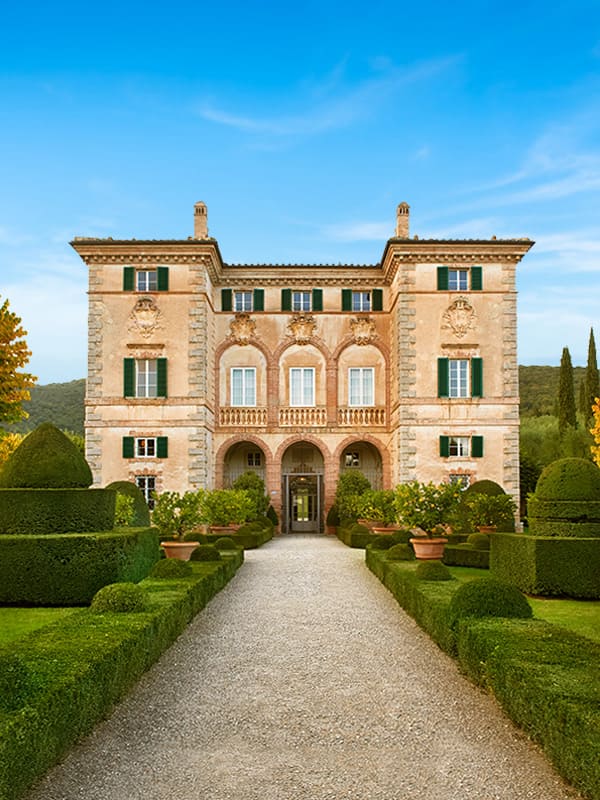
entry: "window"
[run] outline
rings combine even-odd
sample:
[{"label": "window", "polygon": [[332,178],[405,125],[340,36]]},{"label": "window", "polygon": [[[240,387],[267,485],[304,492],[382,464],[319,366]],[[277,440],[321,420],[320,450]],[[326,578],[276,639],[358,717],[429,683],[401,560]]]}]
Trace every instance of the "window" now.
[{"label": "window", "polygon": [[122,452],[123,458],[168,458],[168,437],[164,436],[152,437],[141,437],[125,436],[122,440]]},{"label": "window", "polygon": [[311,310],[311,292],[303,291],[292,291],[292,310],[304,312]]},{"label": "window", "polygon": [[353,467],[356,468],[360,467],[360,457],[358,452],[354,451],[347,451],[344,455],[344,463],[345,467],[349,468]]},{"label": "window", "polygon": [[483,396],[483,367],[481,358],[459,359],[438,358],[438,398],[462,398]]},{"label": "window", "polygon": [[290,406],[315,406],[315,372],[314,368],[290,368]]},{"label": "window", "polygon": [[141,458],[152,457],[156,456],[156,437],[151,437],[149,438],[135,438],[135,456]]},{"label": "window", "polygon": [[128,291],[147,292],[168,291],[169,287],[169,267],[158,267],[147,269],[136,269],[133,267],[123,267],[123,290]]},{"label": "window", "polygon": [[348,391],[348,401],[350,406],[370,406],[374,405],[374,368],[349,368]]},{"label": "window", "polygon": [[449,397],[454,398],[463,398],[468,396],[469,361],[466,359],[449,359]]},{"label": "window", "polygon": [[367,291],[360,291],[356,292],[352,291],[352,311],[363,312],[371,311],[371,293]]},{"label": "window", "polygon": [[256,368],[239,367],[231,369],[231,406],[256,406]]},{"label": "window", "polygon": [[234,312],[249,312],[253,310],[252,295],[252,291],[234,291]]},{"label": "window", "polygon": [[460,437],[443,435],[439,437],[440,451],[440,456],[445,458],[452,457],[464,457],[479,458],[483,457],[483,436]]},{"label": "window", "polygon": [[449,476],[449,482],[453,484],[458,484],[464,489],[468,488],[470,484],[470,476],[463,474],[451,473]]},{"label": "window", "polygon": [[142,359],[124,358],[124,396],[138,398],[154,398],[167,396],[167,359],[163,358],[149,359]]},{"label": "window", "polygon": [[150,475],[140,476],[135,476],[135,483],[142,492],[150,510],[154,508],[155,501],[154,494],[156,487],[156,476]]},{"label": "window", "polygon": [[444,266],[437,267],[437,289],[444,291],[482,291],[482,266],[473,266],[469,268],[459,268]]},{"label": "window", "polygon": [[261,467],[261,451],[255,452],[247,452],[247,467]]},{"label": "window", "polygon": [[158,282],[157,279],[157,270],[136,270],[136,290],[142,292],[148,292],[157,291]]}]

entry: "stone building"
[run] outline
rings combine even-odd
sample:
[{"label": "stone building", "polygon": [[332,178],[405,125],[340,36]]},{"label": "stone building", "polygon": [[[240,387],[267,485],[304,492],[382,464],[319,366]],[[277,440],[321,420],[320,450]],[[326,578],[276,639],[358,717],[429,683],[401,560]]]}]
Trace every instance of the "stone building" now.
[{"label": "stone building", "polygon": [[519,487],[518,430],[519,426],[515,272],[517,264],[533,244],[529,239],[453,240],[410,238],[408,204],[398,205],[395,235],[386,242],[379,263],[362,265],[236,264],[224,262],[217,241],[208,235],[206,204],[194,206],[194,236],[175,240],[121,240],[76,237],[71,244],[89,267],[89,364],[86,404],[86,447],[96,486],[120,479],[135,480],[148,496],[154,491],[226,487],[248,469],[260,473],[286,531],[322,531],[340,471],[361,469],[375,488],[389,488],[405,480],[469,482],[482,477],[495,480],[517,499]]}]

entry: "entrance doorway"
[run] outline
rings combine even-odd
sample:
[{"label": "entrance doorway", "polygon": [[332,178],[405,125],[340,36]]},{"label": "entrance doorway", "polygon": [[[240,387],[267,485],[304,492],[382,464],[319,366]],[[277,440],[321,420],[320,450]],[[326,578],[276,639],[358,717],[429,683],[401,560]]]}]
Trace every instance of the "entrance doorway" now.
[{"label": "entrance doorway", "polygon": [[314,533],[319,532],[320,490],[320,482],[317,475],[299,475],[294,477],[288,476],[288,506],[290,510],[290,533]]},{"label": "entrance doorway", "polygon": [[282,460],[282,533],[321,533],[323,529],[323,474],[324,466],[322,453],[311,443],[298,442],[287,449]]}]

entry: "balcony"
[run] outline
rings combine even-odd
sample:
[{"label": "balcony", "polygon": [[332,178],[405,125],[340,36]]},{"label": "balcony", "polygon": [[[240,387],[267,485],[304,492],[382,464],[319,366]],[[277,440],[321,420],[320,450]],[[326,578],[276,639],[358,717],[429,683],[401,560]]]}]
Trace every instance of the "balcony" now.
[{"label": "balcony", "polygon": [[381,427],[386,425],[386,411],[385,407],[338,407],[337,423],[341,427]]},{"label": "balcony", "polygon": [[327,412],[326,407],[283,407],[279,409],[279,427],[316,427],[325,426],[327,422]]},{"label": "balcony", "polygon": [[219,425],[226,427],[230,426],[237,427],[264,427],[267,423],[267,409],[256,407],[222,407],[219,411]]}]

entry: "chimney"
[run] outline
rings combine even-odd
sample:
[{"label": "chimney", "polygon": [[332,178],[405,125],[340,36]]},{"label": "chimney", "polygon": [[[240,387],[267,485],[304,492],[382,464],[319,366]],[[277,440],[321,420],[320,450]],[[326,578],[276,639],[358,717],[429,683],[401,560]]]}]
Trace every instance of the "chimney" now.
[{"label": "chimney", "polygon": [[397,208],[396,235],[397,238],[409,238],[409,226],[410,206],[405,202],[401,202]]},{"label": "chimney", "polygon": [[201,201],[194,204],[194,239],[204,239],[208,238],[207,213],[207,208],[205,203]]}]

